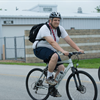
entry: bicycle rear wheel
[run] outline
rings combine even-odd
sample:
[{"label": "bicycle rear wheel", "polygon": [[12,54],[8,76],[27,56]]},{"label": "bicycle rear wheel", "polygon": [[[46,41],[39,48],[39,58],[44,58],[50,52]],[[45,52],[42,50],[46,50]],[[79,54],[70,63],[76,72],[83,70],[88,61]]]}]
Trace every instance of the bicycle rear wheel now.
[{"label": "bicycle rear wheel", "polygon": [[77,72],[75,73],[75,77],[77,81],[78,85],[78,87],[80,90],[77,89],[75,83],[74,79],[73,78],[73,74],[71,74],[68,78],[66,85],[66,90],[69,100],[96,100],[97,98],[97,92],[98,94],[97,90],[97,86],[94,80],[91,75],[83,71],[78,71],[80,80],[81,81],[81,85],[79,85],[79,82],[77,76]]},{"label": "bicycle rear wheel", "polygon": [[32,69],[28,74],[26,78],[26,88],[29,95],[33,100],[46,100],[49,96],[49,88],[48,90],[49,86],[49,85],[45,83],[45,78],[46,78],[45,74],[44,74],[42,69],[38,68],[34,68],[36,69]]}]

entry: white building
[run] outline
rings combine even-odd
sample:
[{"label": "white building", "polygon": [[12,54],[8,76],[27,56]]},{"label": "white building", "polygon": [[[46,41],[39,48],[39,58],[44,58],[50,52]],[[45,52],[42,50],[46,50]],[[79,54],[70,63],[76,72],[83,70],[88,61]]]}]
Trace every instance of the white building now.
[{"label": "white building", "polygon": [[[49,6],[39,5],[31,9],[28,10],[30,11],[18,11],[12,12],[4,11],[0,11],[0,55],[0,59],[2,59],[2,53],[3,53],[2,49],[2,45],[4,45],[4,43],[2,39],[1,38],[4,37],[11,37],[20,36],[24,36],[24,31],[26,30],[30,30],[32,26],[39,23],[46,22],[48,19],[50,12],[55,11],[57,11],[57,5]],[[100,29],[100,13],[65,13],[61,13],[62,17],[61,24],[65,29],[70,30],[71,28],[78,29]],[[40,9],[41,7],[41,11]]]},{"label": "white building", "polygon": [[57,11],[57,5],[45,5],[41,4],[43,5],[40,4],[36,6],[28,10],[28,11],[39,12],[48,12]]}]

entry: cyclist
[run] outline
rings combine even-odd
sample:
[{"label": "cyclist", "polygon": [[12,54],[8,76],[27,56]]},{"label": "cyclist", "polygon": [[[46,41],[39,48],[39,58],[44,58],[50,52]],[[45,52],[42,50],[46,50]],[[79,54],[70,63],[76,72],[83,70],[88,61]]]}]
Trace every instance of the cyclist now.
[{"label": "cyclist", "polygon": [[[65,30],[60,24],[59,26],[61,18],[61,17],[60,13],[56,12],[52,12],[49,17],[48,23],[51,30],[51,33],[49,29],[46,25],[43,25],[40,29],[36,38],[36,39],[40,39],[43,38],[47,41],[40,41],[37,46],[37,48],[35,48],[38,41],[35,41],[34,45],[33,43],[33,49],[34,53],[36,56],[37,57],[45,61],[46,62],[48,62],[48,69],[46,82],[51,85],[53,85],[57,84],[57,83],[53,77],[53,73],[54,69],[57,69],[57,74],[56,72],[55,79],[56,77],[59,73],[60,71],[64,71],[64,66],[63,64],[57,65],[57,62],[60,61],[61,61],[61,59],[59,55],[56,51],[60,51],[61,52],[66,56],[68,56],[69,52],[64,50],[64,49],[59,46],[58,41],[59,43],[59,38],[57,34],[57,28],[58,26],[61,32],[61,37],[73,48],[78,51],[83,53],[84,51],[79,48],[72,40],[69,36],[67,32]],[[60,93],[56,90],[55,96],[54,94],[53,96],[57,97],[61,97]]]}]

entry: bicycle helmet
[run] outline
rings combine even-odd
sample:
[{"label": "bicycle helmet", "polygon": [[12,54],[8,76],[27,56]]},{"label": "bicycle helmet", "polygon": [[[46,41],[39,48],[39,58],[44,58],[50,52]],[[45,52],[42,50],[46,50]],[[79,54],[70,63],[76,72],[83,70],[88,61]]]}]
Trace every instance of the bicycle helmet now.
[{"label": "bicycle helmet", "polygon": [[61,20],[61,16],[60,13],[56,12],[52,12],[49,17],[50,18],[60,18]]}]

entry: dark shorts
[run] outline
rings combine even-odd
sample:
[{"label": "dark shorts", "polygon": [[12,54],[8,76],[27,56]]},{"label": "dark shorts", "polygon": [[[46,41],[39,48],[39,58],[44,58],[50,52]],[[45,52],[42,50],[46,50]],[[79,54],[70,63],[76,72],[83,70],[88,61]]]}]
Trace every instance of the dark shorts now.
[{"label": "dark shorts", "polygon": [[[35,49],[33,49],[35,56],[39,58],[40,59],[42,59],[45,63],[49,63],[51,57],[54,53],[58,53],[56,52],[55,52],[52,50],[48,48],[44,47],[39,47]],[[58,56],[58,62],[62,60],[61,59],[59,55]],[[61,64],[57,64],[57,66],[59,65]]]}]

